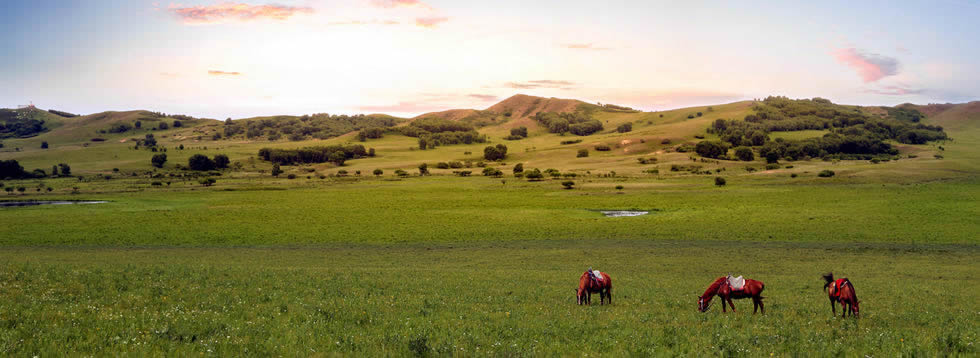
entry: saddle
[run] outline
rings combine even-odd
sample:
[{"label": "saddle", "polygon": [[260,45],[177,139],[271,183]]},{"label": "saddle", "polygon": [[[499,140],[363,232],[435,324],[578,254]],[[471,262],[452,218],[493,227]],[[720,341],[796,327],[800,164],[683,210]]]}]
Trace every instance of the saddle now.
[{"label": "saddle", "polygon": [[603,281],[603,277],[601,275],[600,271],[596,270],[591,270],[590,273],[590,277],[593,282],[598,284],[599,283]]},{"label": "saddle", "polygon": [[830,296],[836,299],[840,299],[841,290],[847,283],[847,278],[842,278],[836,280],[829,286]]},{"label": "saddle", "polygon": [[733,277],[730,274],[728,277],[728,281],[730,288],[734,291],[742,291],[744,288],[745,284],[745,280],[743,276]]}]

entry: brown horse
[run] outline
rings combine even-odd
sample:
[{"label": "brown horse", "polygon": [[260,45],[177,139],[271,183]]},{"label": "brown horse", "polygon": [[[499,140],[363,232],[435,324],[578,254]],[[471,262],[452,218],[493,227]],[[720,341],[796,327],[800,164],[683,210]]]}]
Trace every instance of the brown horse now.
[{"label": "brown horse", "polygon": [[591,305],[591,293],[600,293],[600,304],[604,303],[605,299],[608,299],[610,305],[611,303],[611,288],[612,290],[611,278],[604,272],[599,272],[603,280],[597,280],[588,269],[580,277],[579,287],[576,290],[577,303],[580,305],[585,304]]},{"label": "brown horse", "polygon": [[753,314],[760,310],[764,314],[763,296],[760,295],[764,289],[764,284],[760,281],[745,279],[745,283],[742,290],[735,291],[731,287],[728,281],[727,277],[720,277],[711,284],[702,295],[698,297],[698,308],[700,312],[706,312],[709,308],[713,296],[718,295],[722,301],[723,312],[728,312],[725,305],[726,301],[731,308],[735,313],[735,308],[733,304],[732,299],[752,298],[754,306]]},{"label": "brown horse", "polygon": [[859,318],[859,301],[852,283],[847,278],[843,278],[835,280],[832,273],[828,273],[823,275],[826,282],[824,288],[828,293],[833,315],[836,316],[836,303],[842,304],[842,319],[849,313],[856,318]]}]

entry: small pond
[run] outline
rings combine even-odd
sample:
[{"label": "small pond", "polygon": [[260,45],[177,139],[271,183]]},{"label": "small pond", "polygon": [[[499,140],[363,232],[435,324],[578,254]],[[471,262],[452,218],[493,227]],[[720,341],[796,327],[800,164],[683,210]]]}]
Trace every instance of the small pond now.
[{"label": "small pond", "polygon": [[601,213],[607,217],[627,217],[640,216],[649,214],[649,211],[629,210],[600,210]]},{"label": "small pond", "polygon": [[83,204],[96,204],[107,203],[107,201],[68,201],[46,200],[48,201],[40,200],[32,200],[30,201],[0,201],[0,208],[15,207],[35,206],[46,205],[60,205]]}]

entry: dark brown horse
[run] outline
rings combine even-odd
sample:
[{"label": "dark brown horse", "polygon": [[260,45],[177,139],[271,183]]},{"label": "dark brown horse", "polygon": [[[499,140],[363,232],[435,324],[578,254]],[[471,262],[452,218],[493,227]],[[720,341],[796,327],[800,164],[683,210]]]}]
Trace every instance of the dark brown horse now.
[{"label": "dark brown horse", "polygon": [[589,270],[586,270],[580,278],[579,286],[576,290],[577,303],[580,305],[585,304],[591,305],[591,293],[600,293],[600,304],[603,304],[607,298],[611,305],[611,288],[612,290],[611,278],[604,272],[600,272],[602,280],[596,279]]},{"label": "dark brown horse", "polygon": [[764,284],[760,281],[745,279],[745,283],[742,290],[733,290],[728,281],[727,277],[720,277],[711,284],[702,295],[698,297],[698,308],[700,312],[705,312],[709,309],[712,298],[717,294],[722,301],[723,312],[728,312],[725,305],[726,301],[731,308],[735,313],[735,308],[732,299],[752,298],[754,306],[753,314],[760,310],[764,314],[763,296],[760,295],[764,289]]},{"label": "dark brown horse", "polygon": [[832,313],[836,316],[836,304],[839,303],[842,305],[842,318],[846,316],[848,313],[857,318],[859,317],[859,301],[852,283],[847,278],[843,278],[835,280],[832,273],[828,273],[823,275],[826,282],[824,288],[828,293],[832,309]]}]

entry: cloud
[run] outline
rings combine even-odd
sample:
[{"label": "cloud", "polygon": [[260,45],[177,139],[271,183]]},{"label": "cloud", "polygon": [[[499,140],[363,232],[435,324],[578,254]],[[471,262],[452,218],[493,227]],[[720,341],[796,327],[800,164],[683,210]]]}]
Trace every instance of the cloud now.
[{"label": "cloud", "polygon": [[373,0],[372,4],[377,7],[386,8],[411,7],[424,8],[422,9],[433,10],[432,7],[418,0]]},{"label": "cloud", "polygon": [[447,17],[419,17],[421,18],[416,18],[415,22],[417,26],[427,28],[434,28],[439,24],[447,21],[450,19]]},{"label": "cloud", "polygon": [[565,43],[560,46],[568,49],[585,50],[593,50],[597,51],[612,50],[612,48],[604,47],[597,47],[590,43]]},{"label": "cloud", "polygon": [[401,23],[395,20],[379,20],[375,19],[373,20],[363,20],[341,21],[336,21],[328,22],[327,25],[331,26],[370,25],[396,25]]},{"label": "cloud", "polygon": [[192,24],[208,24],[221,23],[232,20],[245,21],[263,19],[286,20],[295,15],[313,13],[313,9],[309,7],[297,7],[281,5],[251,5],[243,3],[232,3],[228,2],[214,5],[186,7],[179,5],[170,5],[169,9],[185,23]]},{"label": "cloud", "polygon": [[534,80],[526,82],[507,82],[504,86],[508,88],[519,89],[531,89],[548,88],[571,89],[571,87],[576,85],[576,83],[562,80]]},{"label": "cloud", "polygon": [[908,95],[921,94],[925,92],[925,89],[921,89],[910,88],[904,85],[890,85],[886,86],[882,86],[878,88],[873,88],[867,89],[863,92],[884,95],[901,96]]},{"label": "cloud", "polygon": [[883,78],[898,74],[899,63],[896,59],[872,53],[868,53],[854,48],[846,48],[837,50],[832,53],[839,62],[854,69],[859,75],[865,83],[875,82]]},{"label": "cloud", "polygon": [[433,103],[413,102],[398,102],[397,104],[387,105],[366,105],[357,107],[358,110],[371,112],[394,113],[406,114],[407,113],[419,113],[443,110],[447,108],[445,105]]},{"label": "cloud", "polygon": [[214,76],[238,76],[242,74],[239,72],[233,72],[217,70],[210,70],[209,69],[208,74]]},{"label": "cloud", "polygon": [[499,97],[494,95],[478,94],[469,94],[468,97],[474,98],[483,101],[487,101],[487,102],[491,101],[495,101],[499,100]]}]

